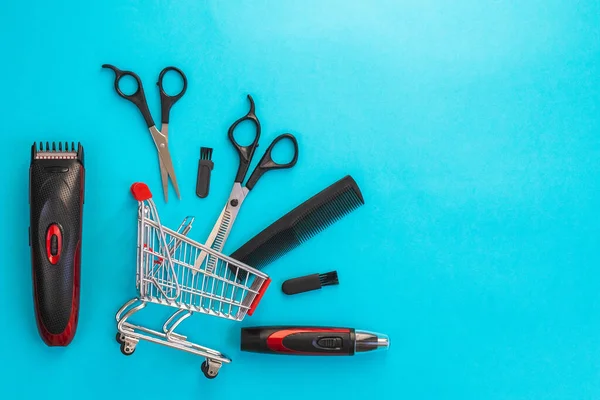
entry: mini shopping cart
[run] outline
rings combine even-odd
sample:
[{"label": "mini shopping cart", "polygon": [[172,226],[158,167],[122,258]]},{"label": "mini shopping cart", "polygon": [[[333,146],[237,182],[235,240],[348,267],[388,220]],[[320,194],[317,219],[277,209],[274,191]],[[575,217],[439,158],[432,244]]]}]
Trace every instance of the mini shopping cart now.
[{"label": "mini shopping cart", "polygon": [[[116,338],[124,355],[132,355],[139,341],[143,340],[164,345],[204,357],[201,369],[205,376],[211,379],[216,377],[222,365],[232,361],[218,351],[190,342],[186,336],[174,332],[176,328],[195,312],[237,321],[243,320],[246,315],[252,315],[270,283],[268,275],[228,257],[186,237],[192,226],[193,218],[187,217],[175,232],[162,225],[149,188],[144,183],[136,183],[130,188],[139,205],[136,285],[138,296],[125,303],[116,315],[118,333]],[[164,323],[160,332],[130,322],[131,317],[146,307],[149,302],[178,309]],[[194,268],[194,262],[201,252],[208,252],[208,260],[198,268]],[[206,268],[209,262],[214,268]]]}]

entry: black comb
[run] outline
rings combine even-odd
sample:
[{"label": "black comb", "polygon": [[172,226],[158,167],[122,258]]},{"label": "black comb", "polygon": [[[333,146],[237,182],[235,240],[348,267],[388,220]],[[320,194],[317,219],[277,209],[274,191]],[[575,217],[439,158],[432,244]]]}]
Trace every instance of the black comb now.
[{"label": "black comb", "polygon": [[[255,268],[260,269],[273,262],[323,230],[335,222],[364,204],[364,199],[358,186],[351,176],[346,176],[309,199],[273,223],[234,252],[230,257],[235,259]],[[245,278],[243,271],[239,271],[238,275],[241,279]]]}]

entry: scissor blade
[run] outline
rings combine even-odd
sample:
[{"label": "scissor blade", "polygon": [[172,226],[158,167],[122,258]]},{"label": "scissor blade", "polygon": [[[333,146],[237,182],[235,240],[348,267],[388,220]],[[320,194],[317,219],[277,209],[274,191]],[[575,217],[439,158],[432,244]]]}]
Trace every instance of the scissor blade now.
[{"label": "scissor blade", "polygon": [[168,185],[168,179],[165,179],[165,175],[171,179],[174,189],[178,198],[181,198],[176,177],[175,174],[171,156],[168,146],[168,138],[163,134],[154,126],[149,129],[157,148],[160,160],[161,175],[163,186],[163,191],[165,194],[165,199],[167,199]]},{"label": "scissor blade", "polygon": [[[233,221],[231,212],[226,205],[222,211],[207,240],[204,244],[217,252],[221,252],[224,244],[229,234],[231,226]],[[209,254],[203,251],[199,255],[195,261],[194,266],[195,268],[199,269],[208,255]]]},{"label": "scissor blade", "polygon": [[[241,207],[247,195],[248,191],[247,187],[242,187],[239,182],[235,182],[228,200],[210,234],[204,246],[209,247],[220,253],[222,250]],[[218,260],[214,256],[210,256],[206,266],[206,271],[211,274]],[[195,268],[199,269],[207,256],[206,252],[201,252],[194,263]]]},{"label": "scissor blade", "polygon": [[164,166],[164,164],[161,157],[159,155],[159,163],[160,169],[161,179],[165,201],[166,202],[168,203],[168,175],[167,171]]},{"label": "scissor blade", "polygon": [[[174,188],[176,194],[179,199],[181,198],[176,177],[175,174],[173,165],[169,150],[167,149],[159,152],[160,155],[163,162],[163,167],[170,178]],[[166,185],[168,189],[168,179]]]}]

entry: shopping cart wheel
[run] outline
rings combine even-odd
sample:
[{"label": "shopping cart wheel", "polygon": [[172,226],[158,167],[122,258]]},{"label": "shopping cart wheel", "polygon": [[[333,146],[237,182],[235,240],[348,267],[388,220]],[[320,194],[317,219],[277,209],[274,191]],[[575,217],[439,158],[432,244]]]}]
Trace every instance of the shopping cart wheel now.
[{"label": "shopping cart wheel", "polygon": [[122,344],[124,343],[125,339],[124,335],[123,335],[119,332],[117,332],[116,337],[116,339],[117,343]]},{"label": "shopping cart wheel", "polygon": [[128,344],[127,342],[123,342],[120,347],[121,353],[126,356],[128,356],[132,355],[135,351],[135,345]]},{"label": "shopping cart wheel", "polygon": [[205,376],[205,377],[209,379],[213,379],[217,377],[220,368],[222,364],[219,362],[211,360],[205,360],[201,365],[201,370]]}]

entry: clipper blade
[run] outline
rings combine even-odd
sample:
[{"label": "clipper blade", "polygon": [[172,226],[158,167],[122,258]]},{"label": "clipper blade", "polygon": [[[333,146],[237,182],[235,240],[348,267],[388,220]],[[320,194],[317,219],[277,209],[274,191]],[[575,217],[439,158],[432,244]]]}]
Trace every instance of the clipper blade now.
[{"label": "clipper blade", "polygon": [[74,160],[76,159],[83,162],[83,146],[79,143],[75,144],[75,142],[39,142],[39,148],[37,142],[32,145],[32,160],[58,160],[62,159],[67,160]]}]

